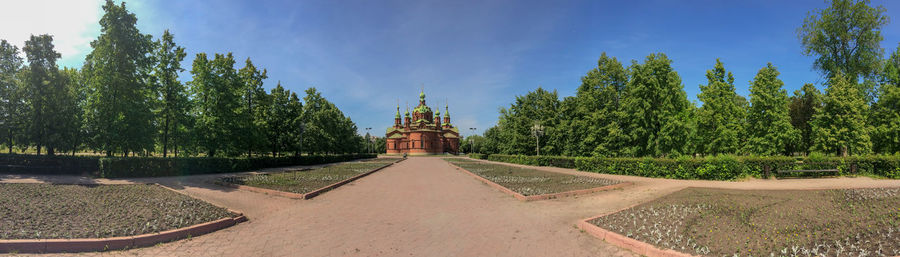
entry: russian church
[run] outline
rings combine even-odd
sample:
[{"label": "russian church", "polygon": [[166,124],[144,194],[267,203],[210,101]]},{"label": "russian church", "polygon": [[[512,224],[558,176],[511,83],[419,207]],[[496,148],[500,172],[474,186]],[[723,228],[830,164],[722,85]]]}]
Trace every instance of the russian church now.
[{"label": "russian church", "polygon": [[435,108],[435,113],[426,105],[424,89],[419,96],[419,105],[414,108],[411,116],[408,106],[401,124],[401,117],[399,103],[394,120],[394,125],[386,129],[386,154],[402,154],[406,153],[412,155],[445,154],[443,153],[458,154],[459,150],[459,130],[450,123],[449,109],[446,104],[442,123],[439,108]]}]

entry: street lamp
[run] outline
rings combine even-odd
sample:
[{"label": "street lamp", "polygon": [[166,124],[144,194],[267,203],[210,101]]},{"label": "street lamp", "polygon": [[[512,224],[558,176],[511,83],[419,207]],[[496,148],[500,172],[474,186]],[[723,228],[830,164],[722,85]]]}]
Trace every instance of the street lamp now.
[{"label": "street lamp", "polygon": [[[474,144],[474,139],[470,138],[470,142],[469,140],[470,146],[470,152],[474,152],[475,149]],[[475,135],[475,132],[476,128],[472,127],[470,128],[469,128],[472,133],[472,135]]]},{"label": "street lamp", "polygon": [[371,153],[370,145],[368,141],[372,140],[371,139],[371,135],[369,134],[369,130],[373,129],[370,127],[365,128],[365,129],[367,132],[367,136],[366,140],[367,140],[366,144],[367,152]]},{"label": "street lamp", "polygon": [[544,131],[544,126],[540,125],[540,123],[539,122],[535,122],[535,123],[531,128],[532,134],[536,139],[536,152],[539,157],[540,155],[540,137],[543,135]]}]

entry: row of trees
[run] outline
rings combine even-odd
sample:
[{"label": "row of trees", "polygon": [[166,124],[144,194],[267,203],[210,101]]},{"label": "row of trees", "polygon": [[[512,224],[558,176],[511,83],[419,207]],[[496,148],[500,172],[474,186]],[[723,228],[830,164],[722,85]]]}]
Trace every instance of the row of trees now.
[{"label": "row of trees", "polygon": [[798,34],[806,54],[817,57],[814,65],[827,79],[824,95],[813,84],[807,84],[789,97],[776,67],[770,63],[761,68],[749,84],[749,100],[735,92],[735,78],[718,59],[707,73],[707,83],[701,86],[697,98],[703,103],[699,108],[688,100],[678,73],[673,70],[665,54],[651,54],[640,63],[634,61],[626,68],[615,58],[602,54],[596,67],[584,76],[575,96],[560,100],[555,90],[551,92],[540,88],[516,99],[510,107],[501,109],[498,124],[485,132],[484,137],[473,137],[480,153],[535,154],[538,137],[532,130],[536,123],[544,127],[540,150],[543,154],[573,156],[655,156],[738,154],[773,155],[807,154],[812,151],[838,155],[900,152],[900,78],[900,46],[886,59],[882,59],[880,28],[887,23],[884,7],[869,7],[867,1],[834,0],[829,8],[817,11],[807,17]]},{"label": "row of trees", "polygon": [[60,56],[54,49],[52,35],[32,36],[21,49],[27,60],[22,59],[18,48],[4,40],[0,41],[0,139],[9,152],[33,148],[40,154],[44,151],[50,155],[63,151],[72,153],[87,150],[120,156],[160,154],[164,156],[251,156],[265,154],[280,156],[287,154],[361,152],[364,146],[363,138],[357,135],[355,124],[313,87],[306,90],[302,102],[297,93],[286,89],[279,83],[267,93],[262,84],[267,77],[266,70],[257,68],[248,57],[242,69],[235,69],[236,62],[231,53],[208,56],[204,53],[197,54],[190,70],[191,80],[183,84],[178,77],[183,70],[181,63],[186,56],[184,48],[177,45],[168,30],[156,41],[150,34],[142,34],[136,27],[137,17],[125,8],[125,2],[118,5],[108,0],[103,7],[104,14],[100,21],[101,35],[91,43],[92,50],[81,69],[59,68],[56,63]]}]

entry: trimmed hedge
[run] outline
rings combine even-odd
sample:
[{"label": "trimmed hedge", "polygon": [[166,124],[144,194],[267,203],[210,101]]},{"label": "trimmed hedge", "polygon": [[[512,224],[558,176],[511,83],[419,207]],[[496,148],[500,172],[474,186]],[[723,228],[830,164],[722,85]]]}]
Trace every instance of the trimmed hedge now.
[{"label": "trimmed hedge", "polygon": [[573,168],[584,171],[612,174],[679,179],[730,180],[751,176],[756,177],[764,177],[767,173],[773,175],[778,170],[825,169],[839,169],[838,175],[855,174],[867,174],[889,178],[900,179],[900,156],[855,156],[843,158],[839,157],[816,157],[800,158],[780,156],[765,157],[731,156],[727,155],[697,158],[684,157],[680,158],[616,158],[504,155],[497,154],[487,155],[476,155],[470,154],[470,158],[528,165]]},{"label": "trimmed hedge", "polygon": [[177,158],[142,157],[120,158],[104,158],[100,160],[99,177],[109,178],[138,177],[179,176],[250,171],[256,169],[301,165],[312,165],[348,161],[366,158],[376,158],[377,154],[347,154],[345,155],[335,155],[284,157],[275,158],[271,157],[249,158],[215,158],[199,157]]},{"label": "trimmed hedge", "polygon": [[312,165],[347,161],[366,158],[376,158],[377,154],[359,154],[308,156],[291,157],[227,158],[189,157],[170,158],[152,157],[130,157],[126,158],[116,157],[82,156],[57,156],[12,154],[0,154],[0,173],[59,175],[86,175],[109,178],[134,177],[175,176],[218,173],[239,172],[265,168],[301,165]]},{"label": "trimmed hedge", "polygon": [[55,156],[20,154],[0,154],[0,173],[34,174],[51,175],[89,175],[96,174],[100,157],[94,156],[69,156],[59,155]]},{"label": "trimmed hedge", "polygon": [[481,159],[486,160],[488,158],[488,154],[470,153],[468,155],[469,158],[476,159]]}]

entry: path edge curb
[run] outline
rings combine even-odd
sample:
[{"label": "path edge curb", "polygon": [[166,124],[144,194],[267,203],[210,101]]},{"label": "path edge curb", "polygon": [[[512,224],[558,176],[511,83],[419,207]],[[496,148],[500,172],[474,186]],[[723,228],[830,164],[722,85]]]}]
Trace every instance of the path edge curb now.
[{"label": "path edge curb", "polygon": [[[480,176],[462,167],[446,161],[452,166],[466,173],[496,189],[511,195],[521,201],[533,201],[544,200],[575,196],[589,194],[628,186],[634,184],[631,182],[621,182],[616,184],[599,187],[569,191],[547,194],[526,196],[512,190],[487,179]],[[570,173],[565,175],[571,175]]]}]

